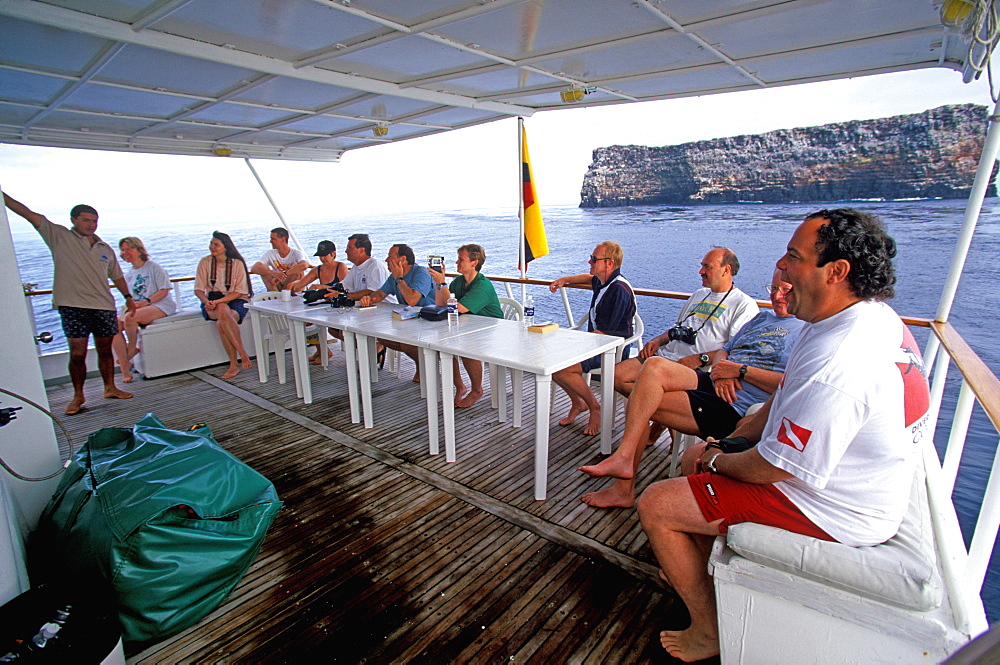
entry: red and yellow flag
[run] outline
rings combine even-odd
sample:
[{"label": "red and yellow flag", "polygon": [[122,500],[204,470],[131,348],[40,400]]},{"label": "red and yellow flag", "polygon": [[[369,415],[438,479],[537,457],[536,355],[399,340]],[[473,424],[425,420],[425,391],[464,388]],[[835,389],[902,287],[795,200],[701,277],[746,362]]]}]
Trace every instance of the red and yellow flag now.
[{"label": "red and yellow flag", "polygon": [[522,192],[524,223],[524,246],[525,268],[533,259],[541,257],[549,253],[548,245],[539,203],[537,199],[528,149],[525,130],[522,123],[521,130],[522,186]]}]

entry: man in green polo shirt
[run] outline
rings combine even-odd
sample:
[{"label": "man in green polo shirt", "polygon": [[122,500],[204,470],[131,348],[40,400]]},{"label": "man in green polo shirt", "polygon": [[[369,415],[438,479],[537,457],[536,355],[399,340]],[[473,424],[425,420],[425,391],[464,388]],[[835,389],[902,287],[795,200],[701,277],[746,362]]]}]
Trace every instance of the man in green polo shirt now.
[{"label": "man in green polo shirt", "polygon": [[[436,305],[445,306],[450,297],[454,296],[458,302],[458,310],[460,314],[470,313],[477,315],[503,319],[504,315],[492,283],[480,272],[486,257],[484,249],[479,244],[466,244],[458,249],[457,270],[460,274],[447,287],[443,270],[428,270],[436,285]],[[461,375],[457,356],[454,360],[454,383],[456,388],[455,407],[467,408],[473,405],[483,394],[482,380],[483,370],[481,361],[463,357],[461,359],[469,376],[471,386],[467,394]]]},{"label": "man in green polo shirt", "polygon": [[96,209],[83,204],[75,206],[71,212],[72,229],[56,224],[5,194],[5,206],[34,225],[50,249],[54,262],[53,307],[59,311],[70,352],[69,371],[75,394],[65,409],[65,414],[74,415],[80,411],[85,401],[83,389],[87,373],[86,360],[88,338],[93,333],[98,359],[98,366],[104,385],[103,397],[111,399],[126,399],[134,396],[117,388],[114,381],[114,361],[112,353],[112,340],[118,331],[115,302],[108,286],[109,278],[123,296],[129,311],[134,312],[135,306],[113,249],[96,235],[98,216]]}]

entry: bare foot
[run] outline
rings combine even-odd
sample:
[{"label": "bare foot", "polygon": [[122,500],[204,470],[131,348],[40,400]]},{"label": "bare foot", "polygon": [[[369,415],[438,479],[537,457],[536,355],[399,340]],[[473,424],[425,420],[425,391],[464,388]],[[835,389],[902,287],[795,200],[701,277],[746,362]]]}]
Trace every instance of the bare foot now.
[{"label": "bare foot", "polygon": [[122,379],[123,383],[131,383],[133,380],[132,368],[130,367],[127,369],[121,369],[122,375]]},{"label": "bare foot", "polygon": [[419,373],[415,373],[412,379],[412,382],[416,383],[420,383],[420,377]]},{"label": "bare foot", "polygon": [[242,358],[240,367],[243,369],[252,369],[253,365],[249,357]]},{"label": "bare foot", "polygon": [[587,405],[579,406],[572,404],[567,416],[560,420],[558,424],[561,426],[570,426],[580,414],[589,409],[585,406]]},{"label": "bare foot", "polygon": [[68,415],[74,415],[78,413],[82,410],[85,399],[82,395],[74,395],[73,399],[70,402],[65,408],[64,412]]},{"label": "bare foot", "polygon": [[596,411],[591,411],[590,414],[587,426],[584,430],[584,435],[592,436],[598,434],[601,428],[601,416],[600,409]]},{"label": "bare foot", "polygon": [[660,631],[660,638],[661,644],[667,652],[674,657],[686,662],[700,661],[721,654],[717,635],[706,635],[699,633],[693,633],[693,628],[683,631]]},{"label": "bare foot", "polygon": [[579,470],[592,477],[609,477],[627,480],[634,478],[633,465],[631,461],[624,458],[615,453],[599,463],[594,465],[580,467]]},{"label": "bare foot", "polygon": [[616,482],[615,484],[605,490],[584,494],[582,498],[583,502],[593,507],[602,508],[611,508],[615,507],[628,508],[633,507],[635,502],[634,493],[630,490],[625,488],[625,483]]},{"label": "bare foot", "polygon": [[240,371],[240,367],[233,365],[229,367],[226,373],[221,376],[222,379],[229,379],[233,378],[238,375]]},{"label": "bare foot", "polygon": [[312,365],[319,365],[323,364],[321,359],[318,355],[314,355],[309,358],[309,364]]},{"label": "bare foot", "polygon": [[126,392],[121,390],[116,387],[112,387],[112,388],[104,390],[103,397],[107,399],[129,399],[133,397],[133,394]]},{"label": "bare foot", "polygon": [[454,404],[457,408],[460,402],[467,393],[467,389],[464,384],[458,383],[460,384],[455,384],[455,389]]},{"label": "bare foot", "polygon": [[469,408],[483,396],[483,391],[481,388],[477,390],[472,390],[468,393],[460,400],[455,403],[458,408]]}]

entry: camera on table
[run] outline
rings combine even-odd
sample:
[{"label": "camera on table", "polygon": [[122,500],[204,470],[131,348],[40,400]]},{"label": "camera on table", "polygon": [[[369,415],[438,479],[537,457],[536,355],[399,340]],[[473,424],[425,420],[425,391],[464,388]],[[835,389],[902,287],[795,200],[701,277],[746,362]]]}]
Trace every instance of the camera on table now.
[{"label": "camera on table", "polygon": [[670,341],[679,341],[686,344],[695,344],[697,332],[689,326],[683,325],[679,323],[667,330],[668,337]]},{"label": "camera on table", "polygon": [[310,304],[317,303],[323,300],[328,290],[325,288],[321,289],[313,289],[305,290],[302,294],[303,299],[306,304]]},{"label": "camera on table", "polygon": [[443,256],[437,255],[429,255],[427,261],[428,259],[428,268],[440,272],[444,272],[444,265],[445,261]]},{"label": "camera on table", "polygon": [[337,294],[330,299],[330,305],[335,308],[354,307],[356,302],[347,296],[346,288],[342,284],[338,282],[328,289],[336,293]]}]

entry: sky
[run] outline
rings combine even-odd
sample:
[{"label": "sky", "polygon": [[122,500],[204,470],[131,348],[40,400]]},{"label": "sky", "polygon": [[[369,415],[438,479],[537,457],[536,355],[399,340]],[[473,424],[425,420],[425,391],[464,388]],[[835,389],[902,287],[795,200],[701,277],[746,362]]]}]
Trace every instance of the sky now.
[{"label": "sky", "polygon": [[[919,112],[945,104],[973,102],[993,107],[985,80],[963,85],[960,73],[940,68],[780,88],[596,108],[567,108],[534,114],[525,123],[540,205],[578,205],[581,185],[595,147],[632,144],[656,146],[780,129]],[[298,220],[348,221],[353,215],[394,214],[410,211],[510,208],[516,216],[518,179],[516,120],[512,119],[432,136],[347,152],[339,163],[260,161],[252,162],[288,223]],[[0,145],[0,187],[22,202],[56,221],[65,221],[72,206],[85,201],[100,210],[102,221],[133,224],[201,221],[231,225],[250,220],[279,221],[242,158],[169,156]]]}]

